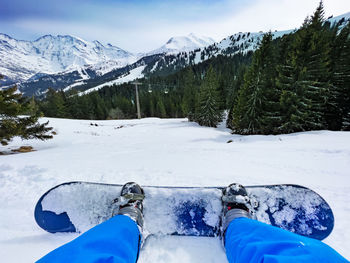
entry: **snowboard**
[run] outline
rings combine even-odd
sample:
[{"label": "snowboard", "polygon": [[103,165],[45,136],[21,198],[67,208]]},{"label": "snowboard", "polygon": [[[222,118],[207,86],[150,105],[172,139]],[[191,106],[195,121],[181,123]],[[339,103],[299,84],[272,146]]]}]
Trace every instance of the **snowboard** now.
[{"label": "snowboard", "polygon": [[[145,192],[144,207],[144,234],[163,235],[206,236],[220,236],[220,219],[222,208],[221,196],[223,187],[174,187],[142,186]],[[258,186],[245,186],[252,203],[251,209],[254,217],[260,221],[305,236],[321,240],[327,237],[332,231],[334,224],[334,218],[331,208],[319,194],[305,187],[297,185],[262,185]],[[52,233],[61,232],[83,232],[109,219],[115,206],[113,202],[120,194],[122,185],[85,182],[68,182],[56,186],[45,193],[38,201],[35,208],[35,219],[38,225],[45,230]]]}]

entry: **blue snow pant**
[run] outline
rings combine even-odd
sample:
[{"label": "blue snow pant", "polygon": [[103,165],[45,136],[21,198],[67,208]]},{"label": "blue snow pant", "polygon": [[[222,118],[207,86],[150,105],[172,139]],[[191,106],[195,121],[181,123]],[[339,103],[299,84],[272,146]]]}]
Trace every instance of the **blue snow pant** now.
[{"label": "blue snow pant", "polygon": [[141,243],[141,236],[136,223],[126,215],[117,215],[105,222],[91,229],[70,242],[56,249],[36,262],[40,263],[48,262],[71,263],[132,263],[137,262],[139,252]]},{"label": "blue snow pant", "polygon": [[[225,245],[227,257],[230,263],[290,263],[294,262],[331,263],[344,263],[349,262],[331,248],[320,241],[304,237],[260,222],[255,220],[244,218],[237,218],[230,223],[225,235]],[[136,223],[126,216],[118,215],[99,225],[88,231],[69,243],[51,252],[38,261],[39,263],[50,262],[101,262],[135,263],[138,258],[141,236]]]},{"label": "blue snow pant", "polygon": [[290,263],[294,262],[303,263],[346,263],[348,261],[330,247],[318,240],[301,236],[279,228],[254,220],[242,217],[233,220],[227,228],[225,236],[225,245],[227,257],[230,263]]}]

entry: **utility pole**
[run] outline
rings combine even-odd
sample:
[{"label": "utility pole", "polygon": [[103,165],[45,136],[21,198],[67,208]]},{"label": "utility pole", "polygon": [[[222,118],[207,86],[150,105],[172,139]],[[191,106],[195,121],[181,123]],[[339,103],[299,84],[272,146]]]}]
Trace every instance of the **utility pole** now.
[{"label": "utility pole", "polygon": [[137,113],[138,119],[141,119],[140,105],[139,100],[138,89],[138,85],[142,85],[142,83],[138,82],[132,82],[134,83],[131,83],[135,85],[136,99]]}]

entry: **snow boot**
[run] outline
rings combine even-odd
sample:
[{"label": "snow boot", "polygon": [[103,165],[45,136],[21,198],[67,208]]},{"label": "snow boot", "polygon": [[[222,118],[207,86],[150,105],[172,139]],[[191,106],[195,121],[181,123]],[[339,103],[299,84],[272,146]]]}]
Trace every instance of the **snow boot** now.
[{"label": "snow boot", "polygon": [[114,204],[116,204],[118,209],[115,209],[112,216],[119,215],[124,215],[128,216],[137,223],[141,230],[143,229],[144,220],[143,219],[143,207],[144,191],[138,184],[133,182],[129,182],[122,186],[120,197],[114,200]]},{"label": "snow boot", "polygon": [[252,218],[250,207],[251,208],[250,199],[244,186],[234,183],[223,189],[222,198],[222,202],[223,208],[221,222],[221,229],[222,237],[224,237],[225,232],[231,221],[237,218],[241,217]]}]

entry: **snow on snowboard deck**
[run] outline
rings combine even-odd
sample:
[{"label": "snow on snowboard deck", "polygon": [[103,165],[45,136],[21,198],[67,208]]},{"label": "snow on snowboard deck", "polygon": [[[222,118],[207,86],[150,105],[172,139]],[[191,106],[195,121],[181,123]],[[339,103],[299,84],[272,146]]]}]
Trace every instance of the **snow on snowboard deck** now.
[{"label": "snow on snowboard deck", "polygon": [[[170,187],[142,186],[145,192],[144,209],[145,230],[146,234],[198,236],[218,236],[220,232],[219,226],[222,207],[221,200],[221,194],[223,187]],[[67,182],[59,185],[51,189],[40,198],[35,208],[35,219],[39,226],[49,232],[83,232],[98,224],[107,220],[111,217],[113,208],[113,200],[119,196],[122,185],[81,182]],[[264,185],[260,186],[246,186],[249,196],[259,204],[254,210],[257,220],[309,237],[321,240],[327,237],[333,229],[334,219],[331,208],[322,197],[310,189],[296,185]]]}]

